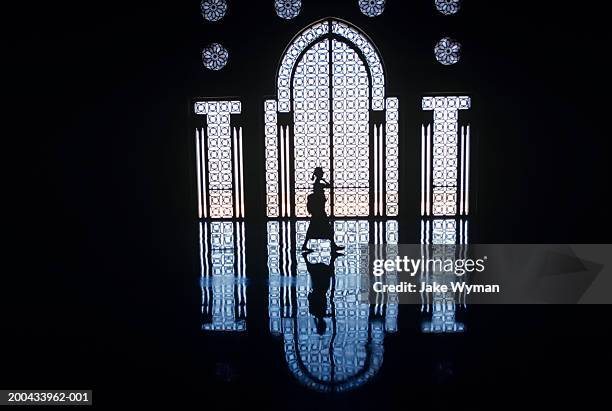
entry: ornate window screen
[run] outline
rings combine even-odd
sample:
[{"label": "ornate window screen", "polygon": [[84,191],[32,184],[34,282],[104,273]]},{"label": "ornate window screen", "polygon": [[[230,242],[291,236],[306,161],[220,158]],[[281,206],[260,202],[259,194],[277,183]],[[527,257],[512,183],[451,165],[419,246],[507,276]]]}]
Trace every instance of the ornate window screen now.
[{"label": "ornate window screen", "polygon": [[244,217],[244,184],[242,127],[232,127],[231,122],[231,116],[241,112],[241,101],[200,101],[195,103],[194,107],[195,115],[206,115],[206,128],[196,128],[196,157],[198,193],[198,218],[233,218]]},{"label": "ornate window screen", "polygon": [[372,80],[372,109],[376,111],[380,111],[384,110],[385,87],[384,80],[384,72],[380,58],[376,50],[369,40],[355,29],[345,23],[338,21],[332,21],[332,33],[347,39],[357,47],[365,57],[371,72]]},{"label": "ornate window screen", "polygon": [[439,97],[424,97],[422,101],[422,108],[426,111],[433,111],[433,124],[422,125],[422,161],[421,165],[422,177],[421,215],[445,216],[469,215],[469,172],[470,150],[470,125],[459,127],[459,110],[468,110],[472,104],[469,96],[441,96]]},{"label": "ornate window screen", "polygon": [[280,215],[279,200],[279,151],[277,121],[277,104],[275,100],[266,100],[264,104],[265,118],[265,147],[266,169],[266,193],[267,215],[270,217],[277,217]]},{"label": "ornate window screen", "polygon": [[386,216],[397,216],[399,207],[399,123],[399,100],[393,96],[386,99],[386,126],[385,163],[386,195]]},{"label": "ornate window screen", "polygon": [[[294,172],[295,212],[296,216],[304,217],[308,215],[306,208],[306,200],[312,186],[311,175],[315,167],[322,167],[328,179],[330,174],[330,103],[329,99],[330,85],[329,71],[330,67],[329,52],[330,42],[328,38],[317,43],[306,52],[298,64],[293,79],[294,113],[293,117],[294,127]],[[286,173],[290,172],[292,167],[286,167]],[[329,214],[329,201],[326,205]],[[286,215],[291,215],[290,210]]]},{"label": "ornate window screen", "polygon": [[461,4],[461,0],[435,0],[435,6],[438,11],[444,15],[451,15],[455,14],[460,10]]},{"label": "ornate window screen", "polygon": [[[278,100],[265,100],[265,124],[267,217],[307,217],[306,201],[312,185],[311,175],[315,167],[322,167],[327,178],[333,182],[333,190],[327,190],[328,201],[326,205],[328,214],[336,216],[398,216],[398,145],[399,141],[398,118],[398,99],[393,97],[385,98],[385,84],[382,63],[377,51],[365,35],[347,23],[330,19],[312,25],[299,34],[286,50],[278,74]],[[375,111],[386,112],[385,116],[373,115]]]},{"label": "ornate window screen", "polygon": [[278,92],[278,112],[288,113],[291,109],[290,100],[290,89],[291,75],[298,58],[303,51],[316,40],[329,32],[329,25],[327,21],[323,21],[312,26],[303,32],[293,41],[284,54],[280,67],[277,80]]},{"label": "ornate window screen", "polygon": [[364,64],[355,51],[345,43],[334,39],[332,43],[333,47],[332,53],[333,71],[332,77],[333,87],[333,155],[334,211],[335,216],[367,216],[369,212],[369,112],[369,85],[368,74]]}]

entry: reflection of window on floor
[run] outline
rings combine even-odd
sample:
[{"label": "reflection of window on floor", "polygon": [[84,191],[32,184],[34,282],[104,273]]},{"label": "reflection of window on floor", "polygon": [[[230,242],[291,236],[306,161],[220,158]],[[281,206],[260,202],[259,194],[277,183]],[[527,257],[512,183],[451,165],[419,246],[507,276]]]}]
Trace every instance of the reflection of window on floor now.
[{"label": "reflection of window on floor", "polygon": [[[423,244],[423,259],[443,260],[461,258],[465,258],[464,254],[466,250],[468,224],[466,220],[446,219],[434,219],[432,220],[422,220],[421,225],[421,244]],[[444,333],[463,332],[465,328],[464,324],[455,320],[457,306],[461,306],[461,300],[466,305],[465,294],[456,295],[452,290],[447,292],[437,292],[421,294],[422,303],[421,311],[427,313],[431,312],[431,320],[426,320],[422,322],[421,328],[424,333]],[[429,284],[445,284],[450,288],[450,283],[454,281],[461,281],[466,277],[457,277],[454,272],[446,272],[435,267],[427,267],[426,271],[422,272],[420,280]]]},{"label": "reflection of window on floor", "polygon": [[471,99],[466,96],[440,96],[438,97],[424,97],[422,101],[422,108],[426,111],[433,111],[433,123],[422,126],[421,180],[422,184],[421,199],[421,216],[444,216],[469,215],[469,205],[470,125],[459,125],[459,111],[470,109]]},{"label": "reflection of window on floor", "polygon": [[205,116],[206,127],[196,129],[196,156],[198,212],[199,218],[221,218],[244,217],[244,180],[242,127],[232,126],[233,116],[241,113],[241,103],[237,101],[199,101],[194,104],[195,114]]},{"label": "reflection of window on floor", "polygon": [[[291,372],[302,384],[319,391],[345,391],[363,385],[375,375],[382,364],[384,334],[397,331],[397,298],[381,301],[374,308],[359,298],[359,294],[369,289],[369,256],[367,246],[370,242],[384,244],[396,248],[398,236],[398,221],[386,221],[370,222],[366,220],[334,221],[335,242],[346,247],[343,255],[335,260],[324,309],[325,332],[318,334],[315,316],[311,312],[309,296],[313,291],[312,279],[300,250],[309,222],[300,220],[294,222],[268,221],[269,316],[271,333],[283,337],[286,362]],[[314,251],[308,255],[308,262],[314,264],[319,263],[328,264],[332,261],[329,240],[311,240],[309,245]]]},{"label": "reflection of window on floor", "polygon": [[311,189],[311,176],[315,167],[322,167],[327,179],[332,181],[333,187],[328,193],[327,213],[336,216],[398,216],[398,98],[385,97],[385,81],[382,63],[376,48],[365,35],[348,23],[335,20],[325,20],[311,25],[301,32],[289,46],[281,61],[277,82],[277,99],[266,100],[264,105],[265,117],[266,193],[268,217],[307,216],[306,199]]},{"label": "reflection of window on floor", "polygon": [[200,222],[200,252],[202,300],[203,330],[210,331],[246,331],[246,320],[247,312],[246,307],[245,243],[245,222],[219,222]]}]

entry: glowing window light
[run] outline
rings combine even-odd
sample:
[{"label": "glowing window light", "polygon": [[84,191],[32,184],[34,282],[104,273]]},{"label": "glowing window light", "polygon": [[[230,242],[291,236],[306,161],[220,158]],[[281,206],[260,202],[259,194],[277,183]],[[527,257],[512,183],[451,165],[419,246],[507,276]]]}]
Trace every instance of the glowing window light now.
[{"label": "glowing window light", "polygon": [[365,15],[369,17],[376,17],[381,15],[384,11],[386,0],[358,0],[358,4],[361,12]]},{"label": "glowing window light", "polygon": [[381,60],[373,44],[360,32],[346,23],[334,20],[332,23],[332,33],[339,35],[347,40],[363,53],[371,73],[372,81],[372,109],[376,111],[380,111],[384,110],[385,87],[385,78]]},{"label": "glowing window light", "polygon": [[220,43],[214,43],[210,45],[205,47],[202,52],[202,59],[204,66],[208,69],[215,71],[221,70],[227,64],[229,56],[228,52]]},{"label": "glowing window light", "polygon": [[[294,223],[283,221],[269,221],[267,226],[268,232],[268,259],[269,281],[268,307],[271,333],[282,338],[287,366],[292,375],[302,384],[310,389],[323,392],[343,392],[358,388],[372,379],[380,370],[384,351],[383,347],[385,331],[397,331],[397,301],[387,301],[386,308],[378,311],[386,318],[372,318],[368,303],[360,300],[357,296],[368,284],[362,284],[368,265],[368,255],[362,247],[373,240],[370,231],[372,223],[376,226],[378,242],[397,246],[399,228],[396,220],[372,222],[365,220],[343,220],[334,222],[336,242],[346,246],[344,257],[335,261],[333,279],[327,291],[327,313],[324,320],[327,325],[323,334],[318,334],[308,299],[312,285],[309,272],[299,249],[308,227],[309,221],[299,220]],[[330,263],[330,249],[322,242],[308,258],[310,263]],[[293,255],[297,264],[294,270],[290,269]],[[295,237],[288,234],[295,229]],[[291,290],[295,291],[295,297],[291,297]]]},{"label": "glowing window light", "polygon": [[206,115],[207,129],[200,129],[196,134],[196,150],[200,147],[197,159],[199,163],[197,180],[198,184],[198,203],[202,210],[199,217],[222,218],[244,217],[244,195],[242,137],[242,127],[231,127],[230,120],[232,114],[239,114],[241,110],[241,101],[203,101],[195,103],[194,110],[197,115]]},{"label": "glowing window light", "polygon": [[[364,35],[347,23],[335,19],[314,23],[298,35],[288,48],[282,59],[278,74],[278,100],[265,100],[266,205],[268,217],[307,217],[306,200],[312,188],[311,174],[316,167],[321,167],[327,179],[334,181],[332,190],[327,190],[326,213],[336,216],[396,216],[399,212],[399,143],[398,99],[393,97],[385,98],[385,82],[381,60],[374,46]],[[370,110],[387,112],[381,124],[370,124]],[[285,116],[281,121],[277,113],[290,113],[293,120],[290,124]],[[369,155],[371,145],[375,156]]]},{"label": "glowing window light", "polygon": [[203,331],[246,331],[247,308],[246,291],[245,235],[244,222],[215,221],[209,222],[200,221],[200,258],[201,264],[202,312],[205,318],[202,327]]},{"label": "glowing window light", "polygon": [[305,49],[318,39],[329,32],[329,23],[325,21],[313,25],[300,34],[290,45],[283,57],[279,70],[277,83],[278,89],[278,112],[290,112],[290,88],[291,74],[299,56]]},{"label": "glowing window light", "polygon": [[302,2],[301,0],[275,0],[274,4],[275,10],[277,15],[282,18],[287,20],[292,19],[298,16],[301,10]]},{"label": "glowing window light", "polygon": [[[321,167],[328,179],[330,175],[330,142],[329,71],[329,52],[330,42],[327,38],[309,48],[297,65],[293,79],[294,101],[295,108],[293,117],[294,125],[294,181],[295,215],[299,217],[309,216],[306,207],[307,197],[312,187],[311,174],[316,167]],[[326,205],[329,215],[329,200]],[[286,165],[289,159],[285,157]]]},{"label": "glowing window light", "polygon": [[[451,219],[434,219],[421,222],[421,243],[425,245],[423,257],[427,259],[444,260],[457,258],[457,244],[463,244],[463,239],[467,239],[467,221]],[[431,308],[431,320],[422,321],[421,330],[425,333],[454,333],[465,331],[465,324],[456,321],[456,304],[461,298],[451,291],[443,292],[436,291],[431,294],[431,303],[428,294],[423,302],[422,312],[426,306],[427,313]],[[422,280],[430,283],[447,284],[451,281],[457,281],[456,273],[450,273],[434,268],[424,270]],[[459,247],[460,253],[463,248]]]},{"label": "glowing window light", "polygon": [[437,10],[441,13],[445,15],[452,15],[457,13],[460,9],[461,4],[461,0],[435,0],[435,6]]},{"label": "glowing window light", "polygon": [[369,82],[367,72],[364,64],[355,51],[343,42],[332,39],[332,62],[333,72],[332,76],[333,134],[333,178],[334,188],[333,192],[334,216],[367,216],[369,212],[369,181],[370,177],[369,162]]},{"label": "glowing window light", "polygon": [[[432,135],[430,125],[422,128],[422,140],[425,140],[426,151],[425,166],[425,175],[421,178],[425,185],[422,189],[425,193],[424,215],[445,216],[451,216],[459,214],[468,215],[468,205],[469,155],[469,125],[459,136],[458,111],[470,109],[471,99],[467,96],[441,96],[439,97],[424,97],[422,101],[422,108],[426,111],[433,111],[433,137]],[[465,150],[461,150],[464,134],[466,139]]]},{"label": "glowing window light", "polygon": [[461,43],[453,39],[448,37],[444,37],[435,45],[434,50],[435,57],[437,61],[443,65],[451,65],[455,64],[460,60],[461,54]]},{"label": "glowing window light", "polygon": [[386,98],[386,122],[385,145],[385,166],[386,216],[397,216],[399,211],[399,135],[398,133],[399,127],[398,123],[399,119],[399,102],[397,98],[393,97]]},{"label": "glowing window light", "polygon": [[226,0],[201,0],[200,7],[202,15],[207,21],[215,22],[221,20],[225,15],[227,11],[228,6]]},{"label": "glowing window light", "polygon": [[266,100],[264,104],[265,126],[265,154],[266,176],[266,193],[267,217],[278,217],[280,213],[279,204],[279,154],[277,130],[277,105],[275,100]]}]

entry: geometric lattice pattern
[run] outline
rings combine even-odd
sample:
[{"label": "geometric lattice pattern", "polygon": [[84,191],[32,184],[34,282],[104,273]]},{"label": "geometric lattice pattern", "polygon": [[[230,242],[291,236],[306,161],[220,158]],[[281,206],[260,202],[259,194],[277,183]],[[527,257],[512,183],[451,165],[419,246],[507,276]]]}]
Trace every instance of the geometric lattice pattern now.
[{"label": "geometric lattice pattern", "polygon": [[[310,312],[309,295],[312,291],[311,275],[299,249],[306,233],[309,221],[299,220],[295,222],[268,221],[269,316],[271,333],[282,336],[287,365],[291,373],[304,385],[312,389],[323,392],[351,390],[366,383],[377,374],[382,364],[384,335],[387,326],[394,332],[397,328],[397,305],[387,312],[388,318],[371,318],[369,304],[358,296],[369,287],[368,266],[369,253],[365,246],[371,241],[370,224],[385,224],[387,235],[380,237],[396,241],[398,237],[398,226],[396,221],[370,223],[366,220],[347,220],[334,222],[335,242],[345,246],[344,256],[335,259],[327,297],[326,315],[323,319],[327,326],[322,334],[318,333],[314,316]],[[315,251],[308,255],[309,263],[331,264],[329,241],[316,240],[317,244],[309,243]],[[297,264],[291,265],[291,256]]]},{"label": "geometric lattice pattern", "polygon": [[431,168],[426,175],[431,175],[432,215],[437,216],[449,216],[457,214],[458,192],[458,110],[470,109],[471,99],[466,96],[455,96],[451,97],[424,97],[422,101],[422,110],[433,110],[433,138],[431,154]]},{"label": "geometric lattice pattern", "polygon": [[222,69],[227,63],[229,56],[228,52],[220,43],[214,43],[210,45],[203,48],[202,53],[202,60],[205,67],[209,69],[214,71]]},{"label": "geometric lattice pattern", "polygon": [[380,111],[384,110],[384,100],[385,96],[384,89],[384,73],[381,61],[378,53],[371,42],[362,34],[348,25],[342,22],[333,20],[332,23],[332,33],[342,36],[351,42],[364,56],[370,70],[372,79],[372,109],[376,111]]},{"label": "geometric lattice pattern", "polygon": [[398,123],[399,119],[399,103],[398,98],[392,97],[386,98],[386,123],[385,152],[385,173],[386,195],[386,216],[397,216],[399,209],[398,200],[399,202],[399,134],[398,136],[399,127]]},{"label": "geometric lattice pattern", "polygon": [[363,62],[356,52],[344,42],[333,39],[332,59],[333,65],[333,172],[334,194],[334,216],[367,216],[369,212],[369,85],[368,74]]},{"label": "geometric lattice pattern", "polygon": [[[201,141],[202,147],[199,159],[202,165],[200,178],[203,189],[207,186],[208,190],[202,190],[204,208],[206,209],[208,204],[211,218],[229,218],[234,217],[234,209],[233,202],[234,192],[232,158],[233,143],[230,122],[230,114],[239,114],[241,110],[241,101],[206,101],[195,103],[195,114],[206,115],[207,126],[206,132]],[[208,143],[204,150],[204,141]],[[205,199],[208,195],[208,203]]]},{"label": "geometric lattice pattern", "polygon": [[455,40],[448,37],[445,37],[438,41],[434,48],[434,52],[436,60],[440,63],[444,65],[450,65],[454,64],[458,62],[461,56],[461,43]]},{"label": "geometric lattice pattern", "polygon": [[292,72],[298,58],[302,51],[320,37],[329,32],[329,24],[326,20],[310,27],[300,34],[291,44],[288,48],[282,59],[277,80],[278,92],[278,111],[286,113],[291,110],[290,101],[290,84]]},{"label": "geometric lattice pattern", "polygon": [[[426,333],[451,333],[464,331],[464,324],[456,321],[456,303],[458,296],[452,291],[441,292],[436,291],[431,293],[431,320],[422,322],[422,331]],[[457,259],[457,234],[458,222],[454,219],[432,219],[431,224],[431,232],[420,241],[427,245],[427,254],[426,258],[445,261]],[[462,280],[453,272],[446,272],[435,266],[425,268],[425,278],[428,283],[444,284],[451,290],[450,283]],[[429,220],[426,228],[429,230]],[[427,309],[429,310],[429,303]]]},{"label": "geometric lattice pattern", "polygon": [[214,222],[200,222],[200,235],[202,271],[201,284],[203,299],[203,313],[209,321],[205,320],[202,329],[206,331],[246,331],[246,300],[244,252],[244,222]]},{"label": "geometric lattice pattern", "polygon": [[369,17],[375,17],[380,15],[384,12],[385,4],[386,0],[359,0],[358,2],[360,10],[363,14]]},{"label": "geometric lattice pattern", "polygon": [[269,325],[270,331],[274,334],[280,334],[282,329],[281,322],[281,310],[285,307],[281,299],[285,294],[284,284],[281,284],[281,276],[285,275],[281,268],[281,254],[280,223],[276,221],[269,221],[267,224],[267,263],[269,276],[268,287],[269,285],[268,295],[269,305],[268,303]]},{"label": "geometric lattice pattern", "polygon": [[441,13],[445,15],[451,15],[455,14],[459,11],[461,4],[461,0],[435,0],[435,5],[437,10]]},{"label": "geometric lattice pattern", "polygon": [[279,155],[277,123],[277,105],[275,100],[266,100],[264,104],[265,132],[266,192],[267,217],[279,217]]},{"label": "geometric lattice pattern", "polygon": [[[380,215],[398,216],[399,169],[398,98],[385,98],[385,83],[381,59],[371,42],[355,28],[342,21],[326,20],[314,24],[300,33],[290,45],[282,59],[278,75],[278,94],[276,100],[265,100],[266,203],[268,217],[308,217],[307,198],[312,189],[312,173],[316,167],[322,167],[326,180],[333,183],[332,189],[326,189],[326,212],[330,215],[341,217]],[[371,111],[388,111],[380,124],[371,124]],[[372,138],[376,149],[375,169],[372,168],[370,150]],[[372,193],[374,193],[375,213],[370,210]],[[370,188],[371,169],[375,179],[374,189]],[[278,115],[290,112],[290,116]]]},{"label": "geometric lattice pattern", "polygon": [[200,6],[202,16],[208,21],[212,22],[221,20],[225,15],[227,11],[228,6],[226,0],[202,0]]},{"label": "geometric lattice pattern", "polygon": [[[329,59],[329,39],[324,39],[309,49],[297,65],[293,79],[294,108],[294,169],[295,215],[299,217],[309,216],[306,207],[306,199],[311,190],[312,183],[311,176],[315,167],[322,167],[327,179],[330,174],[330,141],[329,72],[330,68]],[[329,202],[327,211],[329,214]]]},{"label": "geometric lattice pattern", "polygon": [[274,5],[276,13],[278,16],[284,19],[292,19],[298,16],[301,10],[302,3],[301,0],[275,0]]}]

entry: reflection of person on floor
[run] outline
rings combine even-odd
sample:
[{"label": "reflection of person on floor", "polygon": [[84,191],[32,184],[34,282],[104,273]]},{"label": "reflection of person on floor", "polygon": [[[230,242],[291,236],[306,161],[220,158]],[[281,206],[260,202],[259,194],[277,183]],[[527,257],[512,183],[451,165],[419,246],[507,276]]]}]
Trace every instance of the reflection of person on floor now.
[{"label": "reflection of person on floor", "polygon": [[331,249],[335,252],[344,248],[335,244],[333,227],[325,210],[325,205],[326,199],[324,189],[333,187],[323,179],[324,173],[322,167],[316,167],[312,175],[313,182],[313,192],[307,196],[307,208],[311,217],[305,240],[302,247],[302,251],[313,251],[307,247],[309,239],[328,239],[331,243]]},{"label": "reflection of person on floor", "polygon": [[324,335],[327,327],[325,320],[327,316],[328,299],[327,294],[328,290],[333,293],[331,283],[334,270],[334,261],[339,254],[333,253],[329,264],[320,263],[312,263],[308,261],[308,253],[302,253],[307,269],[310,275],[311,287],[311,291],[308,296],[309,306],[309,311],[314,317],[318,335]]}]

